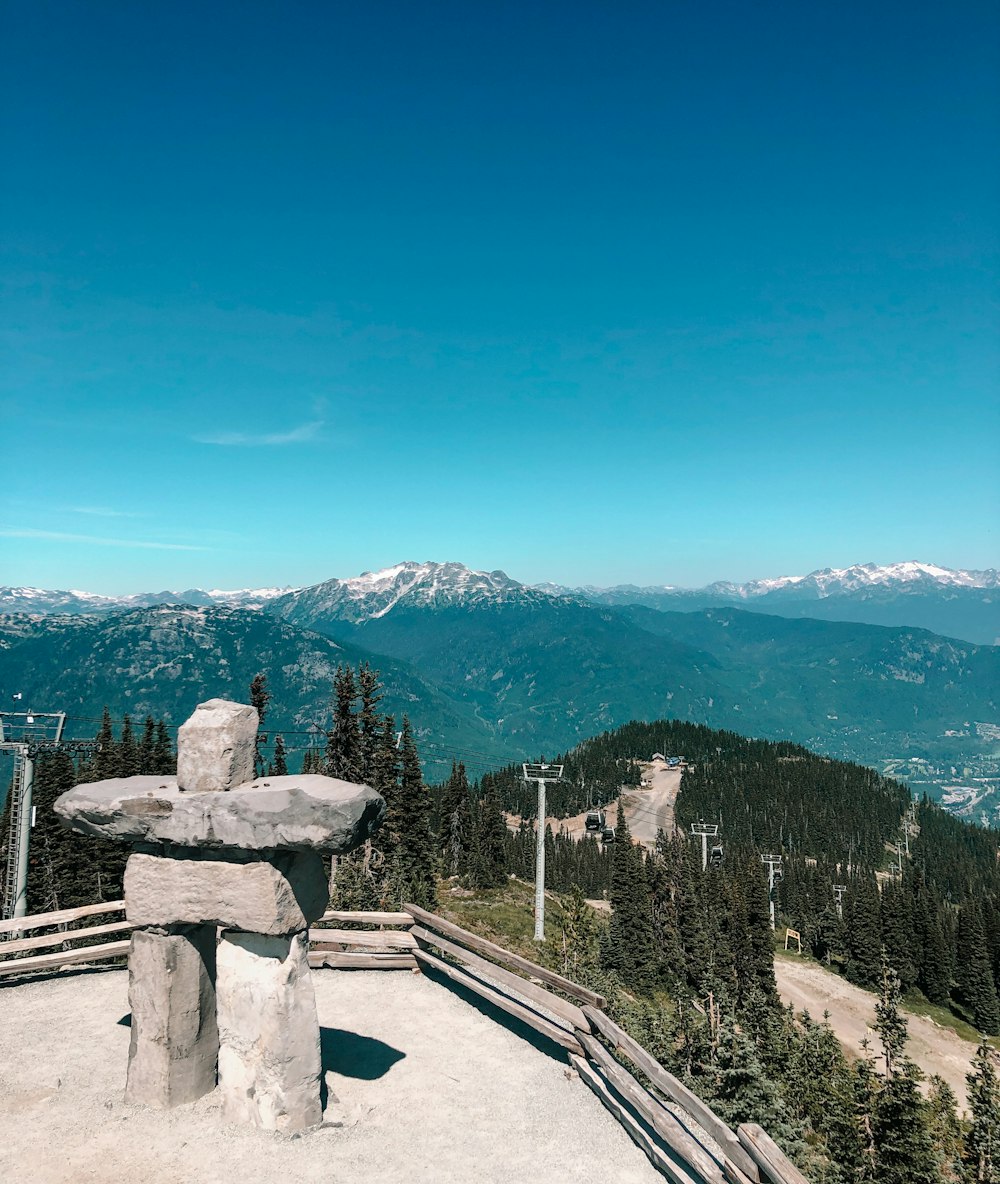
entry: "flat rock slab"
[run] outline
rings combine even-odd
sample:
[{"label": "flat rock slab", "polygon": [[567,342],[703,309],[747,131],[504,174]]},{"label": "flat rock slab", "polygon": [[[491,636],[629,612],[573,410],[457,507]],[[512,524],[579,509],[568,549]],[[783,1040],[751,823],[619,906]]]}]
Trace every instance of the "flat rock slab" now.
[{"label": "flat rock slab", "polygon": [[270,935],[287,934],[303,930],[323,915],[329,899],[329,888],[321,857],[315,852],[281,852],[268,859],[240,862],[211,859],[172,858],[140,853],[129,856],[124,877],[125,910],[128,921],[141,926],[167,926],[175,923],[204,924]]},{"label": "flat rock slab", "polygon": [[150,776],[111,779],[77,786],[57,798],[53,809],[68,826],[82,833],[142,846],[172,848],[230,849],[236,851],[287,850],[318,850],[340,855],[352,851],[372,835],[382,821],[386,808],[384,800],[373,788],[312,774],[269,778],[244,784],[230,791],[190,793],[180,789],[176,779]]}]

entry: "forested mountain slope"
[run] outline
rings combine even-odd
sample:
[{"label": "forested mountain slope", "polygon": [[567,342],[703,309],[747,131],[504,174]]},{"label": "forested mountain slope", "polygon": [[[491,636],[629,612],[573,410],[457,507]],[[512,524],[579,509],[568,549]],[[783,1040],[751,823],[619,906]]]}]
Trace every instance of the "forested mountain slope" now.
[{"label": "forested mountain slope", "polygon": [[435,747],[426,754],[430,776],[446,770],[452,752],[467,748],[502,760],[503,751],[469,705],[448,696],[402,662],[383,657],[376,658],[350,642],[339,643],[255,611],[237,608],[164,606],[101,617],[0,618],[0,681],[9,694],[23,689],[36,710],[58,709],[83,719],[73,734],[86,735],[106,705],[116,717],[128,712],[136,719],[150,713],[177,726],[207,697],[226,697],[245,702],[252,678],[266,672],[272,697],[268,721],[272,731],[284,731],[290,752],[310,743],[309,730],[328,727],[335,672],[340,664],[369,661],[381,670],[386,710],[398,718],[409,713],[419,734],[432,737]]}]

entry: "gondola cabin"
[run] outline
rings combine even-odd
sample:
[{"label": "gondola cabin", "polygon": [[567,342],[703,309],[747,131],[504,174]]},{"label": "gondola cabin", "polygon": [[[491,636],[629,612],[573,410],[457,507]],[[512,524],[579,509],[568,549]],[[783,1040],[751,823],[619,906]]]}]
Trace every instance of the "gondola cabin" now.
[{"label": "gondola cabin", "polygon": [[603,811],[596,810],[588,812],[585,821],[585,827],[588,832],[594,832],[603,831],[606,825],[606,817]]},{"label": "gondola cabin", "polygon": [[724,851],[721,844],[717,844],[712,847],[709,860],[710,866],[716,868],[721,867],[724,859]]},{"label": "gondola cabin", "polygon": [[615,828],[610,826],[605,826],[602,831],[601,835],[601,839],[604,844],[609,844],[615,841]]}]

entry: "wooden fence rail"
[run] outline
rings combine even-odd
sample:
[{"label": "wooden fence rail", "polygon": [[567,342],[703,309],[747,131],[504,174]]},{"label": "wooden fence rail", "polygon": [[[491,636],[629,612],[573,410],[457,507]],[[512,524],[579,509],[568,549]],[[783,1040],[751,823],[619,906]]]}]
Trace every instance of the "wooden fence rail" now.
[{"label": "wooden fence rail", "polygon": [[[124,900],[120,900],[15,918],[0,922],[0,978],[29,973],[58,970],[64,966],[106,961],[127,956],[130,941],[122,940],[64,948],[48,954],[25,957],[19,956],[26,952],[101,938],[109,935],[130,933],[134,926],[126,920],[72,929],[63,928],[70,923],[124,912]],[[55,932],[25,938],[18,935],[46,928],[55,928]]]}]

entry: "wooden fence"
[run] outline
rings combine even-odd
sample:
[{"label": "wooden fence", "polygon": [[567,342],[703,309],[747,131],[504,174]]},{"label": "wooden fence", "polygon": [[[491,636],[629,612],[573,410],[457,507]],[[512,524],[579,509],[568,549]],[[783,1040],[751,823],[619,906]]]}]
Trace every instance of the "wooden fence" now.
[{"label": "wooden fence", "polygon": [[[671,1184],[809,1184],[759,1125],[742,1123],[735,1132],[682,1082],[671,1074],[605,1013],[606,999],[562,976],[422,908],[406,903],[402,912],[366,912],[328,911],[310,930],[309,963],[316,968],[407,970],[428,969],[448,978],[562,1047],[576,1072]],[[0,978],[124,958],[131,943],[123,938],[134,928],[127,920],[102,920],[125,911],[123,900],[0,922]],[[99,917],[100,923],[75,929],[68,926]],[[99,940],[117,934],[119,940]]]}]

